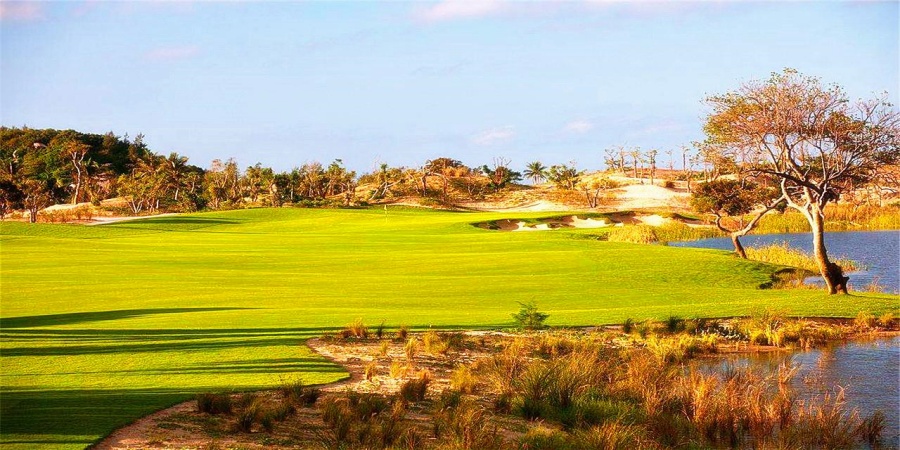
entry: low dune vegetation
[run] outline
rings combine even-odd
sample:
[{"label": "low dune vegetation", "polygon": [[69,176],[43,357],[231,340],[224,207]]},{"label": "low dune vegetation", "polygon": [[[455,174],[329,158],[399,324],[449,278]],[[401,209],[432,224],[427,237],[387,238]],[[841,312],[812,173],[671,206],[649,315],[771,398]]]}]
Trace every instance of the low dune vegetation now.
[{"label": "low dune vegetation", "polygon": [[[405,339],[390,335],[359,337],[350,332],[358,323],[323,337],[313,345],[350,364],[351,383],[320,390],[293,380],[266,394],[198,395],[194,412],[172,413],[157,420],[172,429],[193,429],[195,439],[206,439],[223,448],[261,441],[274,448],[379,449],[424,448],[490,449],[841,448],[879,445],[887,423],[880,412],[865,416],[846,406],[841,389],[813,398],[801,398],[791,385],[797,366],[782,365],[770,371],[748,368],[704,369],[692,363],[695,358],[743,346],[817,346],[833,340],[896,329],[898,321],[889,316],[878,318],[863,312],[854,320],[828,322],[791,319],[768,310],[743,319],[709,320],[669,318],[663,321],[628,321],[622,326],[588,330],[564,329],[536,332],[427,332]],[[369,368],[391,366],[400,361],[407,370],[369,376]],[[171,445],[182,443],[175,435],[161,435]],[[410,341],[422,351],[409,353]],[[354,372],[365,367],[365,377]]]}]

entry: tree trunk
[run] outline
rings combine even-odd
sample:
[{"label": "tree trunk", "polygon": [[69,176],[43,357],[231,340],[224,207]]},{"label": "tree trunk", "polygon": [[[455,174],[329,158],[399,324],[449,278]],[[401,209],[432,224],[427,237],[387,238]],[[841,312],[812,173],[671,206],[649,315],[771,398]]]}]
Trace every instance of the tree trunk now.
[{"label": "tree trunk", "polygon": [[807,217],[812,229],[813,239],[813,247],[814,257],[824,280],[829,294],[844,293],[848,293],[847,284],[849,277],[844,276],[841,267],[828,259],[827,252],[824,241],[824,216],[820,208],[813,206]]},{"label": "tree trunk", "polygon": [[731,239],[735,249],[735,253],[742,259],[748,259],[744,248],[739,239],[743,235],[739,232],[734,232],[736,233],[731,233]]}]

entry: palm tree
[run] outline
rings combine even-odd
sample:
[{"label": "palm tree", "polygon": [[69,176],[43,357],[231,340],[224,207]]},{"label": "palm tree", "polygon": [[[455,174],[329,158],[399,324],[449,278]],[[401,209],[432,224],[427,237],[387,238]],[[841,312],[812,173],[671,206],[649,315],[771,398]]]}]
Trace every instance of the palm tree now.
[{"label": "palm tree", "polygon": [[537,184],[546,179],[546,173],[547,167],[543,165],[540,161],[534,161],[526,164],[526,169],[524,173],[525,176],[531,179],[533,184]]}]

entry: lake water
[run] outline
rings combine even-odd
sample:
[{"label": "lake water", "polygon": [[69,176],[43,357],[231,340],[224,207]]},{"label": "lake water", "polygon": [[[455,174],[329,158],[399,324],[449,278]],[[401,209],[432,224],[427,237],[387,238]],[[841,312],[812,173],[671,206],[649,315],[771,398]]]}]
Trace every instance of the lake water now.
[{"label": "lake water", "polygon": [[[892,230],[890,231],[865,231],[831,232],[825,233],[825,243],[830,260],[842,257],[856,261],[864,265],[864,270],[850,274],[850,289],[862,289],[874,281],[886,292],[900,293],[900,231]],[[791,247],[812,254],[812,237],[810,233],[790,233],[788,234],[769,234],[744,236],[741,240],[745,247],[759,247],[774,244],[786,243]],[[669,245],[678,246],[734,250],[730,238],[713,238],[687,242],[674,242]],[[809,282],[822,284],[821,277],[810,278]]]},{"label": "lake water", "polygon": [[799,365],[799,370],[791,383],[802,400],[834,392],[835,385],[844,388],[847,405],[852,408],[858,408],[863,418],[880,409],[886,416],[883,443],[889,448],[900,448],[900,337],[866,340],[852,341],[815,350],[784,353],[738,354],[699,362],[706,367],[723,367],[729,365],[744,367],[748,365],[767,371],[775,371],[780,364],[787,362]]}]

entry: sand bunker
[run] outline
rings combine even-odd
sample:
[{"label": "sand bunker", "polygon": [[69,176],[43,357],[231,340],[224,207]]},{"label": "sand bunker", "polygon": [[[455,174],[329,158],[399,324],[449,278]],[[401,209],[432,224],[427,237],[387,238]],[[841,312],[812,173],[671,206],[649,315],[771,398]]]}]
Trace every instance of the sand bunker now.
[{"label": "sand bunker", "polygon": [[564,219],[564,223],[576,228],[599,228],[612,226],[613,224],[605,219],[596,219],[590,218],[582,219],[577,216],[571,216]]}]

